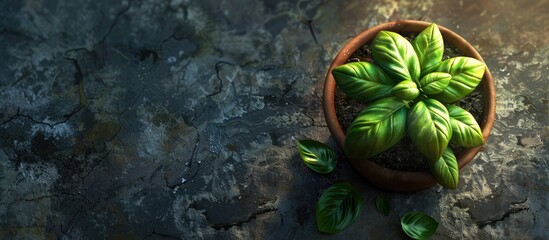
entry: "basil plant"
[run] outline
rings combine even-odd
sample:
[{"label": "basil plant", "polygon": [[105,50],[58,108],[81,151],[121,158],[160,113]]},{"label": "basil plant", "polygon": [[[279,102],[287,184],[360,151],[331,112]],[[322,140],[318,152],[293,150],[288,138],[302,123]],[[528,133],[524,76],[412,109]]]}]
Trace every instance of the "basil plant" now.
[{"label": "basil plant", "polygon": [[444,42],[437,25],[431,24],[416,37],[411,43],[399,34],[388,31],[380,31],[371,43],[371,54],[374,62],[351,62],[334,68],[332,72],[338,87],[349,96],[367,104],[354,120],[347,131],[344,147],[345,155],[351,159],[366,159],[391,148],[407,135],[421,154],[427,158],[430,172],[439,183],[445,187],[453,189],[457,187],[459,170],[456,158],[452,150],[448,147],[449,143],[468,148],[482,145],[484,141],[479,125],[471,114],[454,103],[472,92],[481,81],[486,67],[484,63],[474,58],[460,56],[442,61],[444,49]]}]

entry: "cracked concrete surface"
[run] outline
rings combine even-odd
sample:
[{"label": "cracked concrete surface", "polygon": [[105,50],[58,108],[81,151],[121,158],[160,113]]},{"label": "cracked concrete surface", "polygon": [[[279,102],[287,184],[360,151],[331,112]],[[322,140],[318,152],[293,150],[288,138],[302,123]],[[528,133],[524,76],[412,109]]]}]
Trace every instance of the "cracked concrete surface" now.
[{"label": "cracked concrete surface", "polygon": [[[433,239],[547,239],[549,226],[549,161],[548,157],[549,115],[549,22],[547,1],[393,1],[389,0],[355,1],[344,4],[333,1],[269,1],[247,0],[230,1],[146,0],[107,1],[103,0],[55,1],[0,1],[0,65],[0,167],[0,239],[364,239],[405,239],[399,225],[399,217],[410,210],[425,211],[441,223]],[[295,140],[308,138],[325,142],[337,149],[326,127],[321,109],[322,84],[328,65],[344,43],[365,28],[396,19],[417,19],[435,22],[456,31],[471,42],[483,56],[495,79],[497,91],[497,116],[491,136],[484,149],[473,162],[461,171],[459,187],[453,191],[436,187],[413,194],[384,193],[391,201],[392,213],[388,218],[376,212],[373,201],[380,191],[362,180],[347,163],[338,148],[339,164],[331,175],[319,175],[307,169],[298,156]],[[362,194],[366,204],[357,223],[337,235],[319,234],[315,226],[314,206],[321,191],[340,179],[350,181]]]}]

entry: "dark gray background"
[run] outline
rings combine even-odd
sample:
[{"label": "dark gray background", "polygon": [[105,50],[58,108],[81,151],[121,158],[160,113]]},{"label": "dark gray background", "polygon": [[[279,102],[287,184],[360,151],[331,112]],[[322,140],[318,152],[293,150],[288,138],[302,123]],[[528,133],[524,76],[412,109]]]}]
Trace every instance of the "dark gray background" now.
[{"label": "dark gray background", "polygon": [[[549,226],[548,113],[549,1],[344,1],[264,1],[240,0],[208,1],[177,0],[169,1],[145,0],[120,1],[94,0],[64,1],[37,0],[17,1],[2,0],[0,7],[0,239],[405,239],[399,225],[399,216],[411,210],[425,211],[441,223],[433,239],[547,239]],[[294,140],[308,138],[334,144],[326,127],[321,108],[322,83],[331,60],[352,36],[371,26],[396,19],[413,19],[435,22],[453,30],[469,40],[483,56],[494,77],[497,91],[497,115],[491,137],[478,157],[461,171],[459,187],[453,191],[436,187],[413,194],[386,194],[392,205],[392,215],[385,217],[375,211],[373,200],[380,192],[357,176],[338,150],[340,162],[332,174],[325,176],[313,173],[300,162]],[[347,180],[358,188],[365,200],[363,212],[355,224],[337,235],[321,235],[315,228],[314,207],[320,192],[337,180]]]}]

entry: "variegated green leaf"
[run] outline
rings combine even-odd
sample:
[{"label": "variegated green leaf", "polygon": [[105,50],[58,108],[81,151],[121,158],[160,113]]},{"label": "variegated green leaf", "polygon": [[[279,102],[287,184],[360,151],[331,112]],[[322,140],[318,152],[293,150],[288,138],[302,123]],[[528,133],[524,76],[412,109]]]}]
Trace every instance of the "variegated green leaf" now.
[{"label": "variegated green leaf", "polygon": [[413,211],[415,212],[410,212],[405,214],[401,219],[401,226],[403,230],[410,238],[415,239],[427,239],[435,233],[438,227],[438,222],[431,217],[421,212]]},{"label": "variegated green leaf", "polygon": [[433,23],[425,29],[412,41],[412,45],[418,58],[420,64],[421,74],[423,76],[436,70],[442,60],[444,49],[444,42],[441,34],[439,29],[437,25]]},{"label": "variegated green leaf", "polygon": [[436,71],[441,72],[449,73],[452,77],[449,84],[441,93],[430,96],[444,103],[452,103],[464,97],[474,90],[481,81],[487,66],[482,62],[476,59],[468,57],[455,57],[442,62]]},{"label": "variegated green leaf", "polygon": [[452,150],[448,146],[444,152],[440,159],[434,162],[428,161],[429,170],[433,176],[437,181],[440,184],[444,187],[451,189],[456,189],[458,184],[459,174],[458,162]]},{"label": "variegated green leaf", "polygon": [[441,92],[448,86],[450,81],[452,77],[450,74],[446,73],[437,72],[433,72],[424,76],[420,81],[420,87],[422,91],[426,94],[437,94]]},{"label": "variegated green leaf", "polygon": [[352,62],[337,67],[332,70],[332,73],[339,88],[349,96],[364,103],[368,103],[390,95],[390,91],[395,84],[383,71],[382,69],[375,65],[367,62]]},{"label": "variegated green leaf", "polygon": [[377,211],[382,214],[386,216],[389,216],[390,212],[390,207],[389,202],[386,198],[381,195],[378,195],[375,200],[375,203]]},{"label": "variegated green leaf", "polygon": [[451,142],[459,146],[470,148],[482,145],[484,142],[482,132],[479,125],[476,121],[474,117],[466,110],[454,105],[448,105],[447,108],[449,112],[451,126],[452,128],[452,135]]},{"label": "variegated green leaf", "polygon": [[380,31],[372,42],[372,56],[376,64],[382,68],[391,78],[397,82],[407,80],[411,80],[415,82],[419,82],[420,72],[420,65],[416,54],[410,42],[400,35],[396,33],[387,31]]},{"label": "variegated green leaf", "polygon": [[403,101],[395,97],[388,97],[377,101],[367,106],[354,120],[347,131],[344,147],[344,151],[347,157],[353,159],[364,159],[373,156],[390,148],[400,141],[405,135],[406,119],[407,109]]},{"label": "variegated green leaf", "polygon": [[337,163],[337,157],[335,151],[325,144],[317,141],[311,140],[297,140],[300,156],[304,163],[312,170],[322,174],[326,174],[331,172],[335,167]]},{"label": "variegated green leaf", "polygon": [[323,192],[318,201],[316,207],[316,220],[318,231],[326,233],[336,233],[341,231],[354,223],[361,212],[362,206],[362,198],[360,195],[349,183],[341,182],[333,185]]},{"label": "variegated green leaf", "polygon": [[420,153],[421,153],[431,161],[435,161],[439,159],[446,148],[451,138],[452,134],[448,111],[444,105],[436,100],[432,99],[424,99],[424,100],[416,102],[409,111],[407,119],[407,127],[410,138]]},{"label": "variegated green leaf", "polygon": [[416,83],[410,80],[407,80],[400,82],[396,85],[395,85],[391,91],[391,95],[392,95],[399,98],[403,100],[412,100],[419,96],[420,92],[418,88],[417,87]]}]

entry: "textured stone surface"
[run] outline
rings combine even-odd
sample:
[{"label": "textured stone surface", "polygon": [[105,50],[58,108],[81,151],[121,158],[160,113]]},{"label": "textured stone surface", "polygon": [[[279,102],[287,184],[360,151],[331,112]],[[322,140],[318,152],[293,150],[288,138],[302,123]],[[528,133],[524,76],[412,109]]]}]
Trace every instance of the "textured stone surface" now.
[{"label": "textured stone surface", "polygon": [[[90,0],[68,1],[27,0],[0,2],[0,123],[0,239],[7,239],[331,239],[405,239],[399,225],[399,217],[409,210],[425,211],[441,223],[433,239],[547,239],[549,226],[549,161],[548,157],[549,115],[549,22],[547,1],[354,1],[344,5],[338,1],[238,1],[140,0],[122,1]],[[348,39],[362,30],[388,20],[417,19],[435,22],[454,30],[472,43],[483,56],[495,79],[497,91],[497,117],[490,139],[476,160],[462,170],[458,189],[453,191],[436,187],[413,194],[384,193],[390,200],[393,212],[387,218],[375,211],[373,199],[381,192],[358,177],[338,150],[340,162],[332,174],[324,176],[308,170],[300,161],[294,140],[306,138],[322,141],[334,146],[320,109],[323,79],[330,61]],[[363,212],[357,223],[337,235],[321,235],[315,230],[314,205],[321,191],[338,180],[347,180],[359,189],[365,200]]]}]

